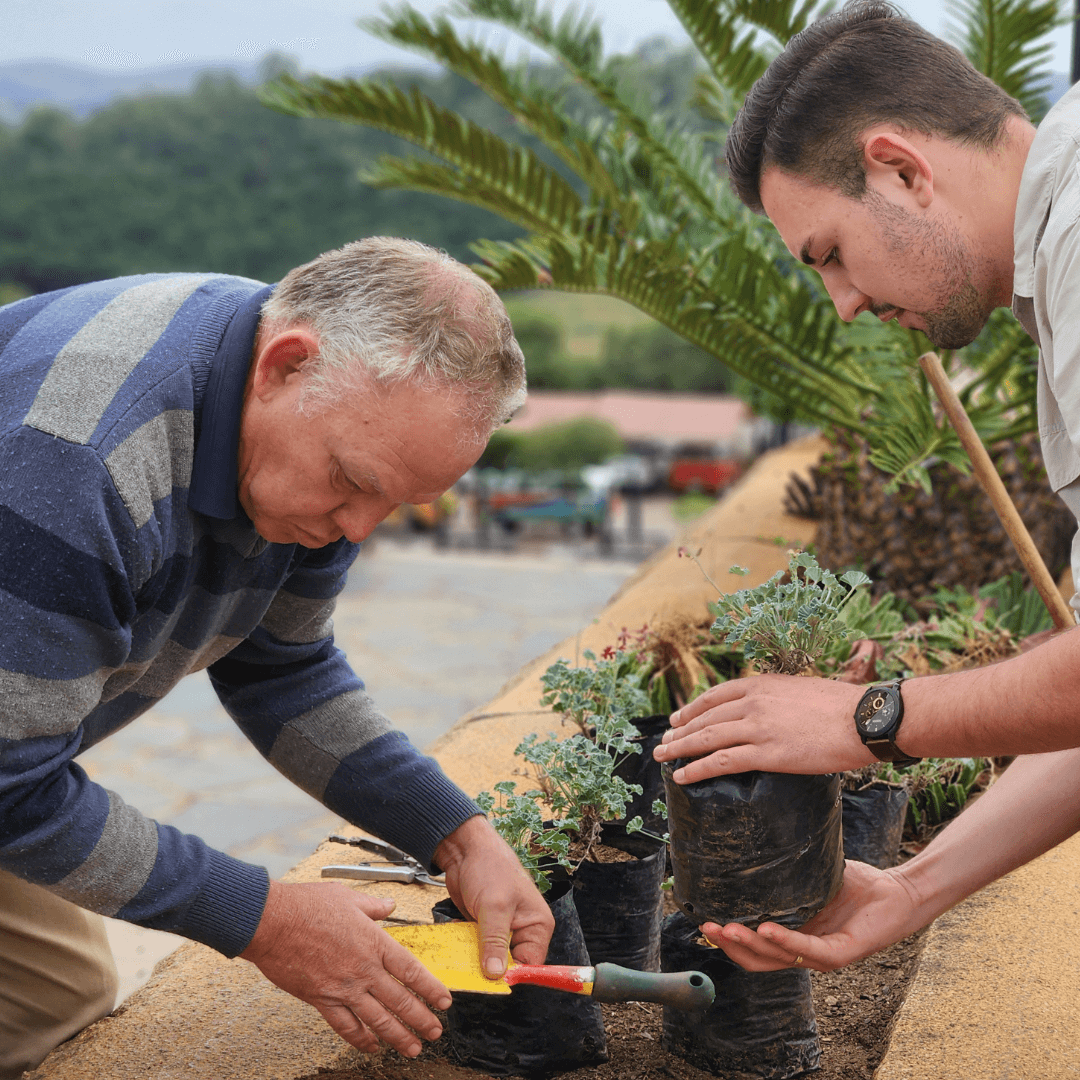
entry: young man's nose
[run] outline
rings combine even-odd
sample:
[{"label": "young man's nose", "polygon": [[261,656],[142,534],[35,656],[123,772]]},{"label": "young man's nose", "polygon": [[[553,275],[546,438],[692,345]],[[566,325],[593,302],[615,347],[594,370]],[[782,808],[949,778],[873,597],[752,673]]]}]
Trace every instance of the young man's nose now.
[{"label": "young man's nose", "polygon": [[851,322],[863,311],[871,308],[871,298],[847,282],[839,282],[834,281],[826,283],[826,288],[841,319],[846,322]]}]

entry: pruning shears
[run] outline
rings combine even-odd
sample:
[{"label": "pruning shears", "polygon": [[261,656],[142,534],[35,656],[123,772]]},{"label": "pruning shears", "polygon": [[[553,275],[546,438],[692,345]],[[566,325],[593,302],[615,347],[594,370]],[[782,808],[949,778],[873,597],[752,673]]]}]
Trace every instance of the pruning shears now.
[{"label": "pruning shears", "polygon": [[373,881],[391,881],[408,884],[415,883],[445,888],[445,877],[430,875],[419,861],[404,851],[379,839],[363,837],[346,837],[338,835],[330,835],[329,842],[345,844],[379,855],[388,861],[385,865],[368,863],[326,866],[321,869],[321,877]]}]

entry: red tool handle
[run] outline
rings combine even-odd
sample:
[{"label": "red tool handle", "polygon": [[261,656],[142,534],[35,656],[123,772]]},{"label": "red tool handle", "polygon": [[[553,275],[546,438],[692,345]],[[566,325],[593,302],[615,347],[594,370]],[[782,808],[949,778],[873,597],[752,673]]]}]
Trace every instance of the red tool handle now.
[{"label": "red tool handle", "polygon": [[547,965],[519,965],[511,967],[504,977],[504,981],[510,985],[524,984],[542,986],[557,990],[580,994],[591,994],[595,976],[595,968],[585,966]]}]

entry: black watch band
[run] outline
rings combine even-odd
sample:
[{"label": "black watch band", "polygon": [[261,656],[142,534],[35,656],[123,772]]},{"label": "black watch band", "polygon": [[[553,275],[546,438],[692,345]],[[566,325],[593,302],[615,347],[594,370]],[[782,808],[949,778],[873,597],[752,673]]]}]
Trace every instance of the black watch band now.
[{"label": "black watch band", "polygon": [[[855,713],[856,726],[863,744],[880,760],[904,766],[917,763],[922,758],[909,756],[898,747],[895,740],[903,717],[903,701],[899,690],[904,678],[899,678],[883,683],[875,684],[868,689],[860,700]],[[894,713],[887,726],[879,732],[868,732],[863,726],[871,723],[884,708]]]}]

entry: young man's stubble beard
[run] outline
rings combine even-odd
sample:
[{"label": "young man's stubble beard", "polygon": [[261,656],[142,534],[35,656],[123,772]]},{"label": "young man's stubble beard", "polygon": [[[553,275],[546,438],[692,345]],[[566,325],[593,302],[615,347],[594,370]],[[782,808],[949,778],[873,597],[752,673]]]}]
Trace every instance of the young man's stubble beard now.
[{"label": "young man's stubble beard", "polygon": [[[938,348],[958,349],[972,342],[984,327],[995,305],[980,293],[974,282],[972,269],[978,264],[977,257],[958,229],[942,221],[919,217],[892,203],[876,192],[868,189],[865,198],[891,254],[911,257],[909,271],[940,283],[940,298],[933,309],[915,312],[926,324],[926,335]],[[883,299],[874,305],[877,310],[888,310],[889,300]]]}]

